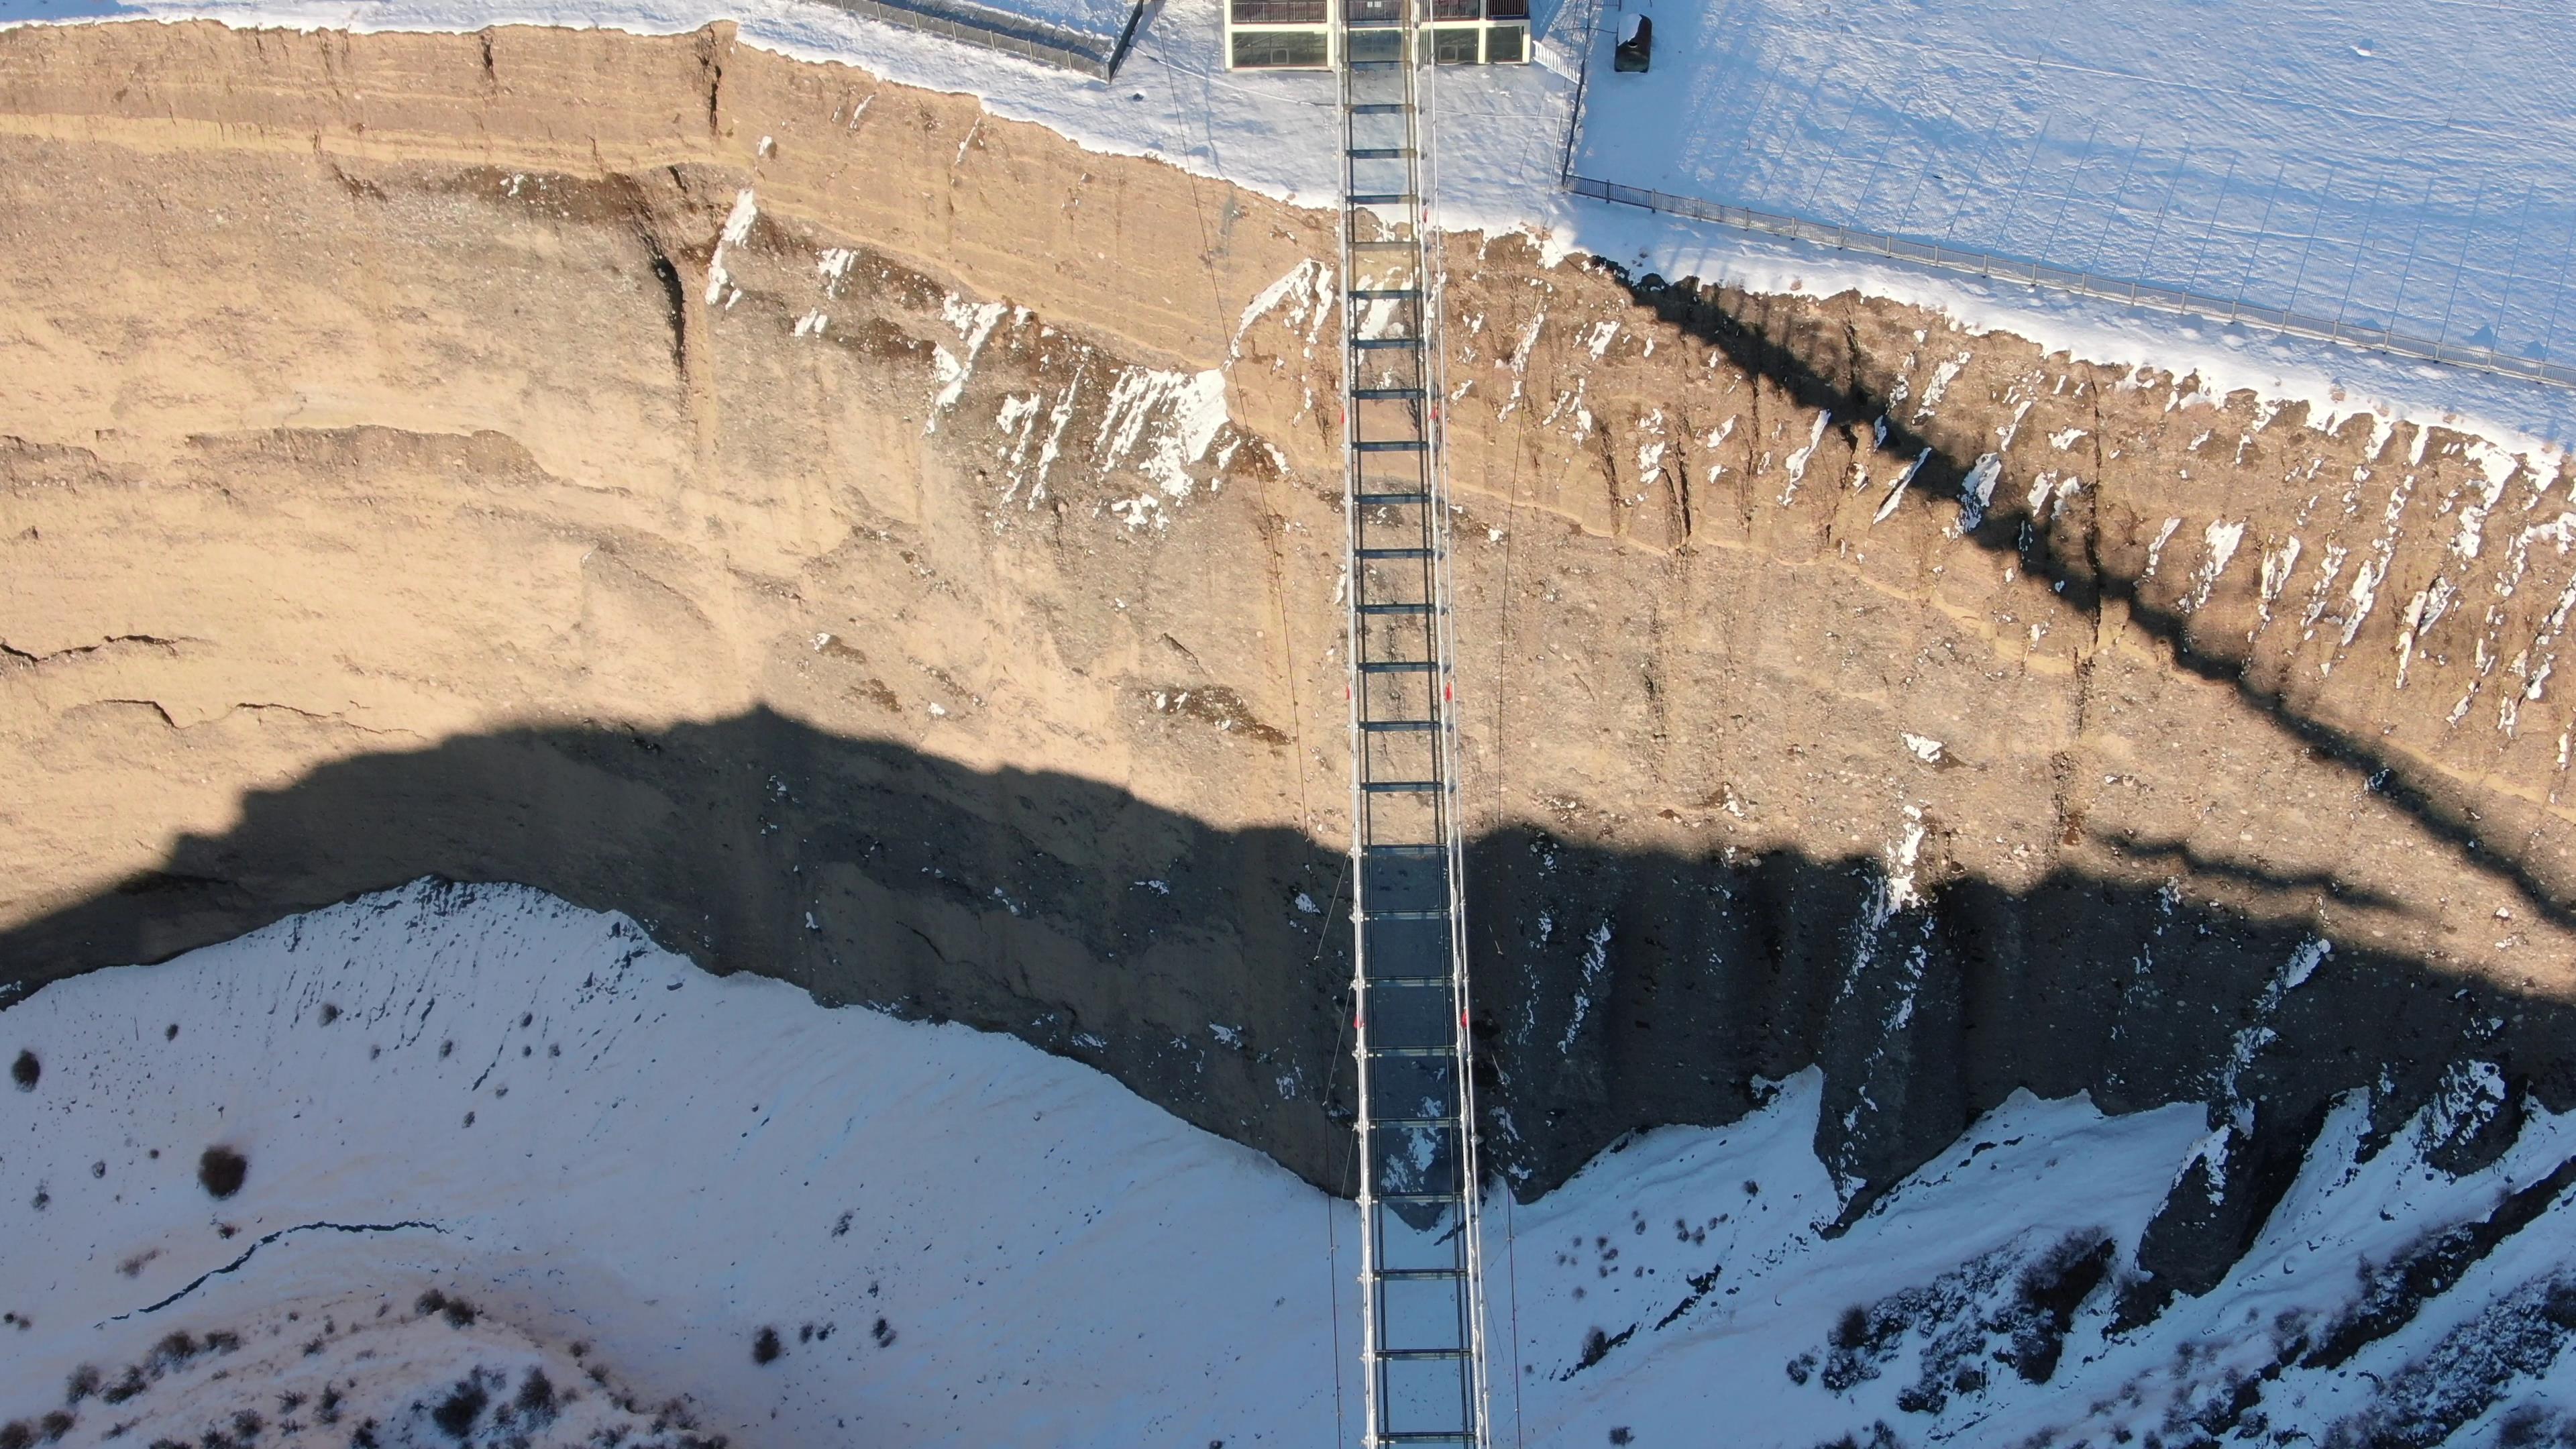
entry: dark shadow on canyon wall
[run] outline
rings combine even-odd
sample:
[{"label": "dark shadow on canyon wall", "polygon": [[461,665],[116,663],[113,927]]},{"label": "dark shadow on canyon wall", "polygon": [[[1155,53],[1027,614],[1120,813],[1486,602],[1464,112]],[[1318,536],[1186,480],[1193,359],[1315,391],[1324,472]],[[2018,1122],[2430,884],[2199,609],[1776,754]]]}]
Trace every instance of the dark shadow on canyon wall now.
[{"label": "dark shadow on canyon wall", "polygon": [[[623,910],[714,971],[755,971],[807,987],[820,1001],[967,1022],[1097,1066],[1184,1119],[1268,1153],[1311,1181],[1341,1188],[1347,1163],[1342,855],[1292,830],[1219,831],[1090,780],[1024,771],[978,772],[889,743],[835,737],[769,712],[644,734],[604,726],[514,730],[338,762],[247,800],[237,829],[180,841],[160,868],[0,936],[0,979],[31,988],[93,967],[162,959],[287,915],[420,877],[528,883],[589,907]],[[1771,1080],[1820,1064],[1828,1085],[1818,1148],[1863,1206],[2019,1087],[2049,1098],[2083,1091],[2112,1112],[2211,1100],[2231,1134],[2223,1186],[2187,1177],[2149,1235],[2147,1265],[2167,1289],[2205,1290],[2260,1227],[2335,1094],[2368,1089],[2383,1128],[2405,1120],[2463,1059],[2499,1063],[2512,1100],[2456,1150],[2465,1165],[2502,1149],[2526,1100],[2576,1105],[2576,1010],[2492,992],[2411,961],[2186,903],[2178,894],[2061,873],[2022,893],[1966,878],[1901,901],[1871,859],[1700,856],[1605,849],[1523,827],[1472,842],[1469,893],[1491,1164],[1529,1197],[1636,1128],[1737,1119]],[[2304,985],[2282,989],[2294,961],[2315,966]]]},{"label": "dark shadow on canyon wall", "polygon": [[[2087,614],[2119,599],[2136,625],[2166,646],[2176,669],[2229,686],[2266,721],[2316,755],[2343,765],[2433,835],[2457,848],[2460,864],[2508,883],[2534,912],[2560,925],[2576,925],[2576,896],[2565,879],[2553,879],[2526,853],[2498,843],[2521,833],[2481,814],[2516,804],[2504,798],[2471,799],[2414,756],[2311,714],[2249,668],[2251,647],[2241,634],[2196,642],[2186,614],[2147,599],[2138,580],[2107,569],[2100,555],[2095,489],[2083,495],[2070,516],[2039,527],[2004,502],[1985,509],[1963,536],[1991,552],[2014,554],[2025,572],[2059,585],[2066,604]],[[1663,321],[1712,346],[1749,375],[1772,383],[1805,408],[1829,410],[1848,441],[1858,446],[1860,432],[1883,419],[1887,430],[1878,447],[1889,459],[1909,460],[1929,453],[1914,478],[1909,506],[1962,509],[1976,449],[1951,448],[1901,419],[1887,402],[1896,375],[1888,360],[1863,354],[1854,331],[1801,301],[1771,298],[1685,279],[1675,284],[1651,274],[1635,279],[1615,263],[1596,263]]]}]

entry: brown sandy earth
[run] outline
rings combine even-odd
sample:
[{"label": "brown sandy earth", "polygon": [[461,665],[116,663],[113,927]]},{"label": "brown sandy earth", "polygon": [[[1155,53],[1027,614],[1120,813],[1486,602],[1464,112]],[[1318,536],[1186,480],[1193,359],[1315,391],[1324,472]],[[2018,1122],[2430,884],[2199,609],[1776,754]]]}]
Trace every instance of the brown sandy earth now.
[{"label": "brown sandy earth", "polygon": [[[726,26],[675,39],[550,30],[354,37],[135,22],[0,35],[0,760],[0,976],[22,986],[229,937],[265,919],[424,874],[522,881],[642,918],[670,945],[847,1001],[974,1022],[1098,1064],[1185,1117],[1338,1182],[1339,894],[1347,796],[1337,592],[1342,544],[1330,217],[984,115],[978,104],[736,46]],[[1545,1188],[1632,1127],[1736,1116],[1770,1077],[1826,1066],[1826,1153],[1864,1201],[2013,1089],[2250,1107],[2224,1200],[2177,1189],[2150,1264],[2192,1288],[2233,1257],[2334,1093],[2367,1089],[2394,1122],[2470,1060],[2502,1064],[2511,1096],[2463,1162],[2500,1148],[2525,1099],[2576,1102],[2568,695],[2553,673],[2576,593],[2571,479],[2468,434],[2200,390],[2197,379],[2095,365],[1879,299],[1747,295],[1540,259],[1526,238],[1454,237],[1448,314],[1471,894],[1494,1150],[1524,1192]]]}]

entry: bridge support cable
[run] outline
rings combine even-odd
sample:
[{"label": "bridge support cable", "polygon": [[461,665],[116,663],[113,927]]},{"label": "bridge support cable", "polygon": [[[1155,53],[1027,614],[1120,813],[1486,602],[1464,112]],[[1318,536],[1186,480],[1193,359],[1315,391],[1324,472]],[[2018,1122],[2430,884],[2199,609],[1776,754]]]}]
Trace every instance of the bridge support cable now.
[{"label": "bridge support cable", "polygon": [[1427,33],[1415,29],[1407,0],[1344,0],[1337,36],[1344,181],[1340,223],[1347,543],[1347,663],[1351,734],[1359,1201],[1362,1229],[1364,1444],[1489,1447],[1475,1121],[1470,1074],[1453,621],[1447,566],[1450,545],[1442,446],[1438,239],[1428,211]]}]

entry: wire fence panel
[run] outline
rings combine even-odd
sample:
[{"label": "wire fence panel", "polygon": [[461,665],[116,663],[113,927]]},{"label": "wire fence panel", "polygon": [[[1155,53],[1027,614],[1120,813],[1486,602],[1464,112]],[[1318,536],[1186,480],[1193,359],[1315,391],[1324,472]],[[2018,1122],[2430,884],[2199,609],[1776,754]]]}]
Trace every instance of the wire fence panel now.
[{"label": "wire fence panel", "polygon": [[1076,30],[962,0],[815,0],[845,12],[1048,65],[1106,79],[1113,77],[1126,55],[1143,12],[1142,0],[1131,8],[1124,30],[1117,38]]}]

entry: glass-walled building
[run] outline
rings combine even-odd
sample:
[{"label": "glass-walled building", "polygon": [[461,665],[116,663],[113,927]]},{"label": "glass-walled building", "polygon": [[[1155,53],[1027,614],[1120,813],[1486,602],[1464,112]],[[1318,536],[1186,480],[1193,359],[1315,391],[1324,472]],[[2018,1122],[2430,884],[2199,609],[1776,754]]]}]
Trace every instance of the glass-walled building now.
[{"label": "glass-walled building", "polygon": [[1443,64],[1510,64],[1530,60],[1530,0],[1226,0],[1226,43],[1229,69],[1328,68],[1340,62],[1334,46],[1345,10],[1352,30],[1352,60],[1398,60],[1408,25],[1418,33],[1431,58]]}]

